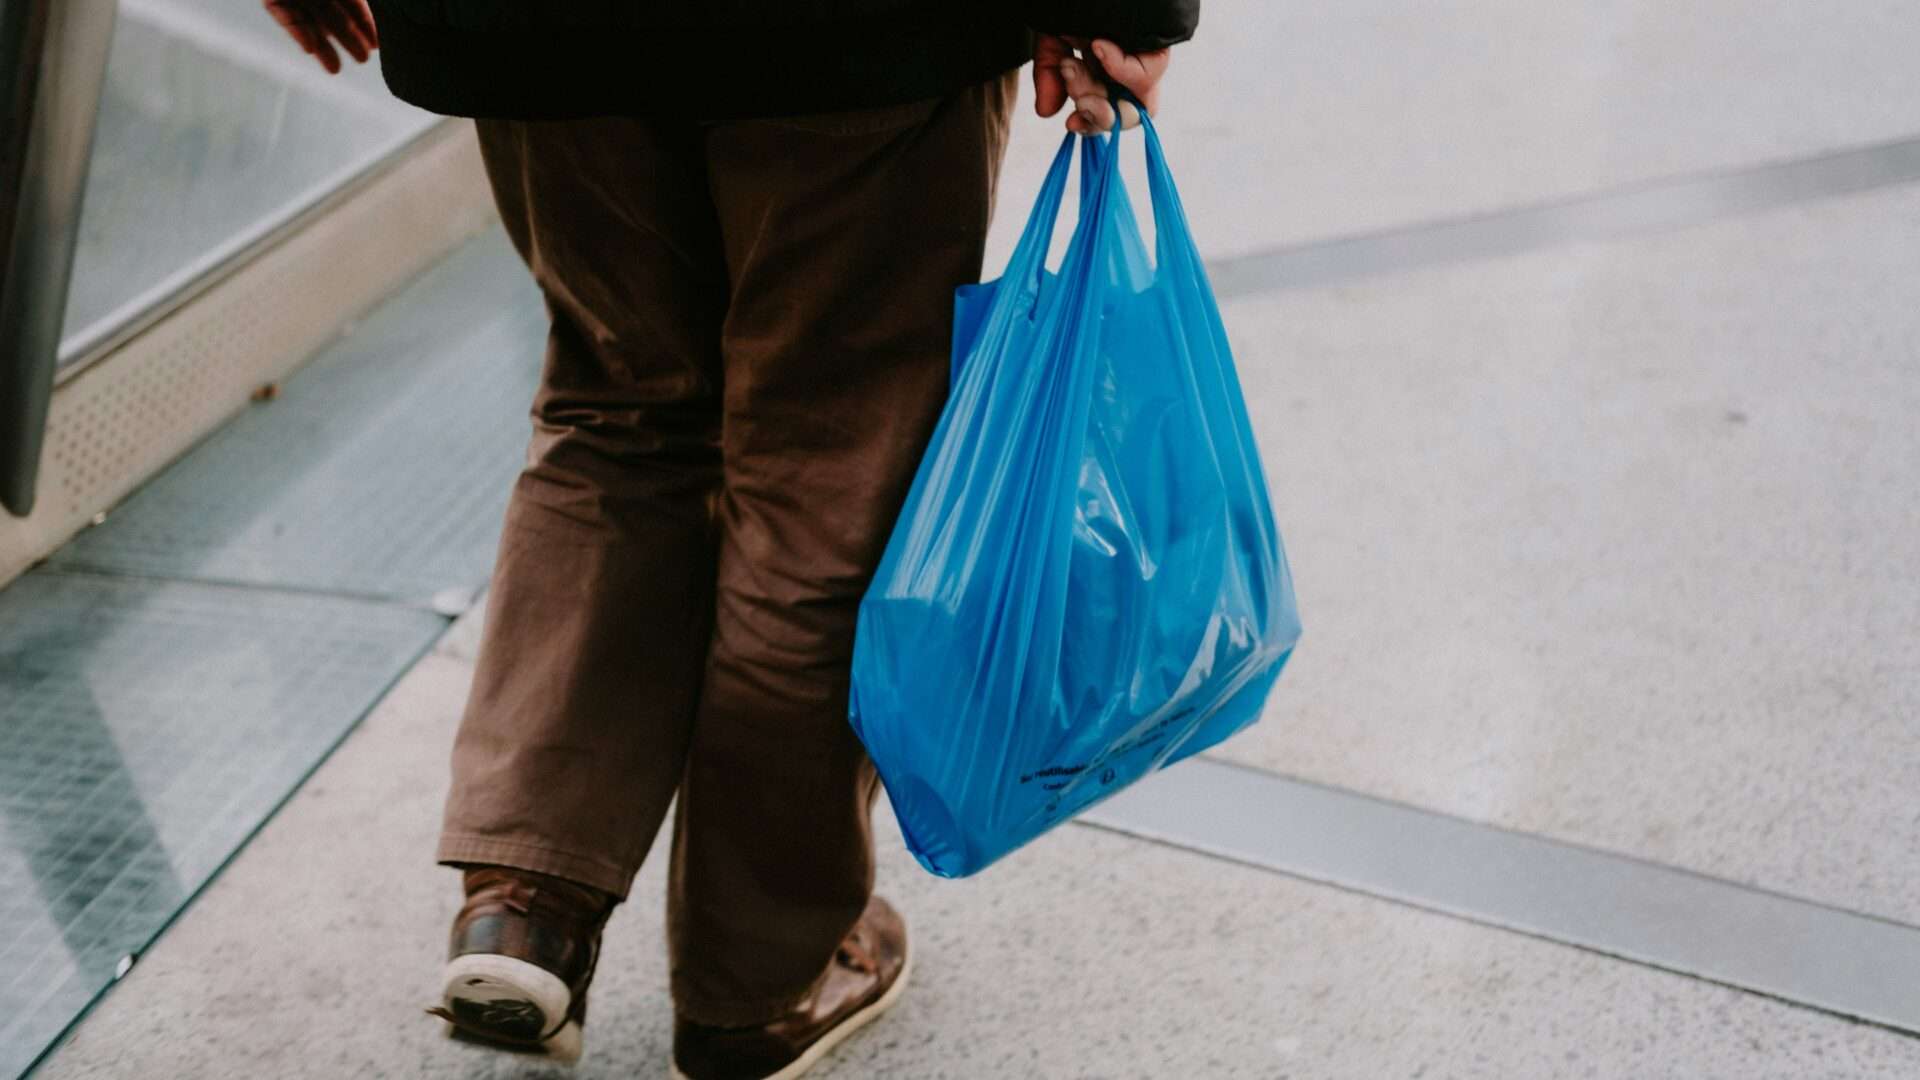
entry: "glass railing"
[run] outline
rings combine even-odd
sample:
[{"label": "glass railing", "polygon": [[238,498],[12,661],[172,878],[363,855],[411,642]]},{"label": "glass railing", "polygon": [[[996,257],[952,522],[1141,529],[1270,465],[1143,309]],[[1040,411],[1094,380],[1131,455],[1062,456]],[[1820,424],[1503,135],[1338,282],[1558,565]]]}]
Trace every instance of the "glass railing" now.
[{"label": "glass railing", "polygon": [[434,118],[388,96],[372,63],[331,77],[287,39],[255,0],[122,0],[101,97],[60,348],[62,367],[86,360],[104,344],[184,297],[199,283],[429,127]]},{"label": "glass railing", "polygon": [[0,0],[0,90],[10,144],[0,148],[0,502],[19,515],[30,509],[42,432],[52,388],[267,245],[434,125],[436,119],[387,96],[375,64],[329,76],[289,41],[256,0],[17,0]]}]

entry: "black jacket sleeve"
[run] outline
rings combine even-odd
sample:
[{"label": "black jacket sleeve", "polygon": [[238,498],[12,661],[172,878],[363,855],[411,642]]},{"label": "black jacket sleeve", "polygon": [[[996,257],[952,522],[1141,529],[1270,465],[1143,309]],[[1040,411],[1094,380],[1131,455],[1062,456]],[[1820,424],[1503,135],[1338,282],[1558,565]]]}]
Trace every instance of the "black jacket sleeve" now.
[{"label": "black jacket sleeve", "polygon": [[1194,34],[1199,18],[1200,0],[1033,0],[1029,5],[1029,25],[1036,31],[1053,35],[1111,39],[1129,52],[1151,51],[1189,40]]}]

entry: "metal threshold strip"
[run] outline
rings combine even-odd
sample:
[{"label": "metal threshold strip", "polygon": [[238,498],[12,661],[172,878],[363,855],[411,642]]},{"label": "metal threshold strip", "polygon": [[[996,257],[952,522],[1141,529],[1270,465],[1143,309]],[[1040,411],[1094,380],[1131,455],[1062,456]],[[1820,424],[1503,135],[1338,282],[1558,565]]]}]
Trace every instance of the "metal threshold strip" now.
[{"label": "metal threshold strip", "polygon": [[1700,978],[1920,1036],[1920,929],[1655,863],[1501,828],[1206,758],[1195,758],[1115,796],[1084,818],[1087,824]]},{"label": "metal threshold strip", "polygon": [[1839,152],[1667,180],[1540,205],[1305,244],[1286,246],[1208,262],[1208,273],[1216,294],[1222,297],[1325,286],[1388,273],[1643,234],[1920,180],[1920,138],[1909,138]]}]

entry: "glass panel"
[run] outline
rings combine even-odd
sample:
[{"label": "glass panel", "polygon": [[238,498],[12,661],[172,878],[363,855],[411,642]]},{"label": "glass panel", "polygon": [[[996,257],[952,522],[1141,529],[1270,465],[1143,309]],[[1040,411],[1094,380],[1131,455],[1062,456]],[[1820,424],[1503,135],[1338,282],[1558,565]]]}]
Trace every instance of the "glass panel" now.
[{"label": "glass panel", "polygon": [[43,572],[32,572],[0,593],[0,808],[0,1068],[0,1077],[18,1077],[206,881],[446,624],[438,615],[396,606],[319,596]]},{"label": "glass panel", "polygon": [[[370,312],[356,330],[298,371],[273,407],[252,409],[194,449],[87,535],[105,538],[101,547],[61,555],[0,591],[0,1080],[13,1080],[110,984],[123,957],[136,956],[447,624],[419,603],[430,596],[463,602],[488,575],[503,507],[525,445],[525,411],[540,369],[548,322],[538,292],[499,228],[476,239]],[[206,1072],[124,1063],[111,1076],[200,1076]],[[280,1075],[239,1064],[228,1073]]]},{"label": "glass panel", "polygon": [[69,361],[100,338],[145,311],[429,126],[435,118],[388,97],[374,61],[331,77],[287,39],[255,0],[122,0],[101,105],[62,340],[62,360]]}]

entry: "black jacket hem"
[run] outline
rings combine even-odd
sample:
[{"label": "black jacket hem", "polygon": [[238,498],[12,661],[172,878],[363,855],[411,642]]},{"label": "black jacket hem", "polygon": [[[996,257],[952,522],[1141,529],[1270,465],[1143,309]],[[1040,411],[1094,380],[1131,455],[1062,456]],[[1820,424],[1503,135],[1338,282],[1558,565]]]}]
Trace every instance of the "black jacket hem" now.
[{"label": "black jacket hem", "polygon": [[455,116],[524,119],[567,119],[609,115],[658,116],[700,122],[808,114],[892,105],[942,96],[1018,67],[1031,56],[1031,35],[1016,17],[983,17],[980,10],[914,11],[893,19],[868,19],[750,31],[594,29],[559,27],[509,31],[479,31],[425,23],[404,15],[393,0],[372,0],[380,35],[382,72],[395,96],[430,111]]}]

